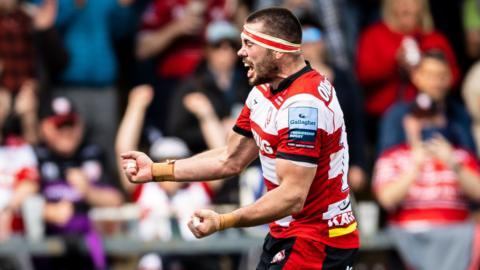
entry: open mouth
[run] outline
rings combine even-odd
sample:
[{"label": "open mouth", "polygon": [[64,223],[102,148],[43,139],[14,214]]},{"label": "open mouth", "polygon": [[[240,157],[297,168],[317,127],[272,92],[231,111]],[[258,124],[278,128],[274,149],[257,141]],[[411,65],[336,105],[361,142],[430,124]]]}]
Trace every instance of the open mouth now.
[{"label": "open mouth", "polygon": [[254,69],[252,64],[248,63],[245,61],[243,61],[245,67],[248,68],[247,73],[247,77],[249,78],[253,77],[254,73]]}]

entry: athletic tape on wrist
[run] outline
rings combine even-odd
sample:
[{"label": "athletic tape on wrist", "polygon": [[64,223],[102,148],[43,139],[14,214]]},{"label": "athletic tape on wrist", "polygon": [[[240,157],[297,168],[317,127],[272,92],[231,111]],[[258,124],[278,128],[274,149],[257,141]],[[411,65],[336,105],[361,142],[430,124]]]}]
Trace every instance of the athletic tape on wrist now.
[{"label": "athletic tape on wrist", "polygon": [[153,179],[153,181],[159,182],[166,181],[173,181],[175,180],[174,173],[174,168],[175,160],[167,160],[166,162],[158,163],[153,163],[151,167],[151,171]]},{"label": "athletic tape on wrist", "polygon": [[246,39],[260,46],[280,52],[293,53],[301,51],[301,44],[292,43],[283,39],[264,34],[254,30],[246,26],[244,26],[241,36],[244,39]]},{"label": "athletic tape on wrist", "polygon": [[227,213],[229,214],[222,214],[218,217],[220,218],[219,231],[234,227],[237,224],[238,220],[236,216],[232,213]]}]

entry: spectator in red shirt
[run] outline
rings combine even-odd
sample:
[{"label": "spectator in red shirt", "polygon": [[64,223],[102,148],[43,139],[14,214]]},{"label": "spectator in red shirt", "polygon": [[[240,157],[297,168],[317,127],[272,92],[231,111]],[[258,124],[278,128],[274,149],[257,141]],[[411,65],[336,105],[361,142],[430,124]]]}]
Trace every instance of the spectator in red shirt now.
[{"label": "spectator in red shirt", "polygon": [[169,99],[181,80],[192,74],[194,70],[203,57],[204,39],[206,25],[211,21],[225,19],[227,16],[225,8],[225,0],[172,0],[168,1],[155,0],[145,10],[141,20],[141,29],[138,35],[136,47],[136,55],[139,60],[155,60],[155,80],[144,74],[141,74],[143,82],[154,83],[156,95],[149,110],[147,120],[164,129],[165,120]]},{"label": "spectator in red shirt", "polygon": [[383,153],[376,163],[373,178],[374,191],[380,205],[389,211],[389,232],[394,243],[404,261],[413,269],[478,269],[478,260],[480,241],[478,226],[469,220],[469,201],[480,201],[480,168],[478,162],[473,154],[461,148],[453,146],[456,138],[449,128],[447,119],[439,109],[439,105],[425,95],[420,95],[413,104],[409,113],[403,119],[403,124],[407,137],[407,144],[398,145]]},{"label": "spectator in red shirt", "polygon": [[459,81],[459,70],[455,56],[449,43],[445,37],[434,29],[427,0],[386,0],[383,6],[383,20],[369,27],[361,34],[358,45],[357,74],[365,93],[365,104],[367,115],[376,121],[395,101],[404,100],[412,100],[416,92],[410,80],[409,72],[419,61],[421,52],[433,49],[439,49],[445,54],[452,71],[453,85]]}]

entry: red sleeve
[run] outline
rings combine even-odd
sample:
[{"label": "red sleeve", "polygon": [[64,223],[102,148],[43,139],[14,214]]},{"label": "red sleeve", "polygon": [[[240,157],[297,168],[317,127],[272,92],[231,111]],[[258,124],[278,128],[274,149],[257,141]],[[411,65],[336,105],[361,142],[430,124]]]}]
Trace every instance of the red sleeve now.
[{"label": "red sleeve", "polygon": [[250,110],[247,105],[245,105],[239,115],[233,128],[234,131],[239,134],[248,137],[253,137],[252,130],[251,132],[250,115]]},{"label": "red sleeve", "polygon": [[425,36],[422,40],[420,46],[422,51],[427,51],[432,49],[436,49],[440,50],[444,53],[446,58],[449,63],[452,74],[452,80],[453,85],[459,84],[460,76],[460,70],[457,61],[456,57],[451,46],[449,42],[444,35],[438,32],[434,32]]},{"label": "red sleeve", "polygon": [[168,6],[165,2],[169,1],[152,1],[147,7],[143,13],[141,18],[140,29],[142,31],[149,31],[158,29],[172,20],[170,13],[170,9],[173,8]]},{"label": "red sleeve", "polygon": [[383,24],[375,24],[364,31],[359,38],[357,53],[357,60],[356,71],[360,82],[365,85],[373,84],[384,81],[389,81],[392,76],[397,76],[398,67],[396,57],[396,53],[400,45],[400,40],[397,40],[397,37],[391,34]]},{"label": "red sleeve", "polygon": [[397,165],[399,161],[393,156],[396,150],[392,150],[384,152],[375,163],[374,169],[372,177],[372,185],[374,193],[376,193],[380,190],[382,186],[393,181],[399,177],[400,173],[399,169]]}]

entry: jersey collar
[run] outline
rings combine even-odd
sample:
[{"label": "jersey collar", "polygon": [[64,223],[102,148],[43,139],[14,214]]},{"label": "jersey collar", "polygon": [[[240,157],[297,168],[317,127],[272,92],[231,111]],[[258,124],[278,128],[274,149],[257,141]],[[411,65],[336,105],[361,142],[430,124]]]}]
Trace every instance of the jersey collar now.
[{"label": "jersey collar", "polygon": [[304,74],[314,69],[311,68],[309,61],[306,61],[306,66],[299,71],[289,76],[280,82],[277,88],[275,89],[274,90],[272,86],[271,89],[271,93],[275,95],[276,94],[286,89],[297,79]]}]

